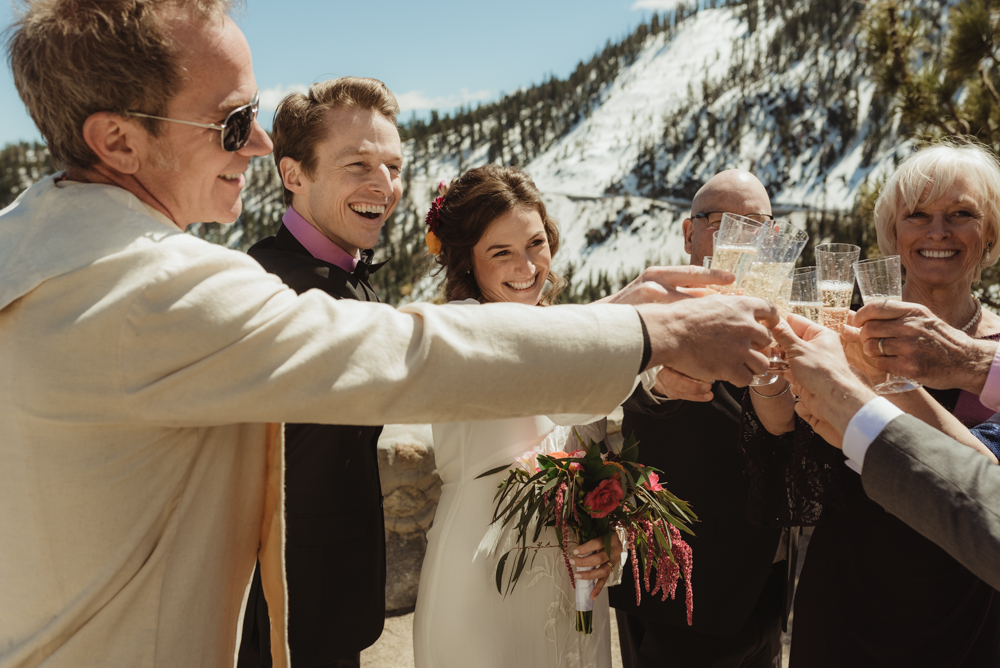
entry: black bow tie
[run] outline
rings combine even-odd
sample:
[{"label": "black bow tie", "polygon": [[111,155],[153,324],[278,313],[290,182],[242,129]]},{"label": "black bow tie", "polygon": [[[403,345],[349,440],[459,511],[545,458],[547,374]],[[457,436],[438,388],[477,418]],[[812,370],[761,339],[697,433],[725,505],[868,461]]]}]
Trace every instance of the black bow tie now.
[{"label": "black bow tie", "polygon": [[373,264],[371,262],[374,254],[372,250],[363,250],[352,275],[363,281],[367,281],[370,274],[375,272],[387,263],[387,261]]}]

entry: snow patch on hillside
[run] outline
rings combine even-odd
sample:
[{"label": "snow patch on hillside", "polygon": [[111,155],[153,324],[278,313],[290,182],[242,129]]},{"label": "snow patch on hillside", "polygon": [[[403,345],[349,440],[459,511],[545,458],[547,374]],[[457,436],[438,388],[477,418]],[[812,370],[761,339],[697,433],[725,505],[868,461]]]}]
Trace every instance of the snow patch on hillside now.
[{"label": "snow patch on hillside", "polygon": [[636,60],[609,86],[601,105],[553,147],[530,163],[526,168],[543,192],[585,197],[603,193],[612,183],[625,177],[636,163],[642,144],[662,137],[664,116],[675,111],[687,101],[690,92],[707,78],[717,78],[725,74],[730,65],[734,42],[746,29],[729,8],[704,10],[691,19],[668,42],[666,32],[652,38]]}]

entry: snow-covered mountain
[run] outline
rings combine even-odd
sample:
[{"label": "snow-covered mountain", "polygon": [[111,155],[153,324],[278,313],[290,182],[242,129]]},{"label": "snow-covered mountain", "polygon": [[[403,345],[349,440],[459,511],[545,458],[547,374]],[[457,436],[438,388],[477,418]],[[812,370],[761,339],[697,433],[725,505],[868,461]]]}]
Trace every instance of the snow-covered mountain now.
[{"label": "snow-covered mountain", "polygon": [[[851,217],[860,188],[890,170],[911,148],[899,138],[887,101],[878,98],[857,44],[862,5],[851,0],[699,0],[696,7],[682,5],[643,24],[623,40],[610,44],[564,79],[555,78],[515,92],[498,101],[404,126],[404,198],[384,231],[376,257],[393,259],[372,278],[390,303],[434,298],[439,278],[429,275],[432,263],[425,250],[423,221],[438,182],[488,162],[519,165],[534,178],[563,234],[555,269],[571,279],[570,299],[590,299],[608,293],[652,263],[685,263],[680,229],[694,191],[722,168],[743,167],[757,174],[771,193],[776,212],[792,215],[823,238],[844,230],[847,221],[855,232],[865,224]],[[282,210],[280,181],[270,157],[252,162],[241,220],[231,226],[194,226],[194,233],[235,248],[244,248],[277,228]],[[6,167],[0,162],[0,176],[14,195],[31,181],[19,157]],[[948,0],[919,0],[945,15]],[[18,154],[35,155],[33,147],[21,146]]]},{"label": "snow-covered mountain", "polygon": [[[791,2],[751,12],[746,4],[705,8],[681,17],[667,16],[662,30],[648,32],[638,50],[587,107],[582,118],[541,152],[527,160],[518,148],[524,129],[514,124],[507,139],[513,160],[530,174],[545,195],[547,206],[561,224],[562,242],[556,267],[565,270],[571,264],[574,283],[597,282],[603,274],[616,284],[652,263],[685,263],[680,228],[695,190],[714,173],[733,166],[751,170],[767,185],[777,211],[852,211],[861,184],[890,170],[909,146],[894,143],[894,131],[872,107],[874,88],[855,47],[857,6],[833,0],[826,2]],[[410,196],[416,211],[426,211],[436,183],[489,160],[490,145],[441,133],[422,151],[410,140],[405,149],[417,168],[410,177]],[[413,299],[431,296],[435,280],[427,277],[415,284]],[[492,133],[492,126],[484,122],[484,135]]]}]

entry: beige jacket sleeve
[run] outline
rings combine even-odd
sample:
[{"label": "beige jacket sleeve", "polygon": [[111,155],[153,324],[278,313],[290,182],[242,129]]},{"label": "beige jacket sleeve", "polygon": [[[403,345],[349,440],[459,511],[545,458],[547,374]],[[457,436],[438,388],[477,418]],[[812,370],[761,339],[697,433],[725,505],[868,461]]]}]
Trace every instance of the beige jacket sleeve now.
[{"label": "beige jacket sleeve", "polygon": [[400,310],[384,305],[333,299],[317,290],[298,296],[249,258],[233,252],[215,252],[203,245],[189,246],[157,265],[166,268],[135,292],[119,331],[120,382],[127,401],[144,420],[163,425],[210,425],[243,422],[288,422],[368,424],[459,421],[569,412],[608,413],[628,396],[643,353],[639,318],[633,307],[616,305],[531,307],[495,303],[478,307],[413,305]]}]

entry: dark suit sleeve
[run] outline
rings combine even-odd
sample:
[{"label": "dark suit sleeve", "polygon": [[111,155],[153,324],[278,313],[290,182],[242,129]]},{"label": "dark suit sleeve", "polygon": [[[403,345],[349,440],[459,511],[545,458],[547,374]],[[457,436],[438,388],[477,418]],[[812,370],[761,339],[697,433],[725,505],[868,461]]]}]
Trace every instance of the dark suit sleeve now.
[{"label": "dark suit sleeve", "polygon": [[623,409],[653,417],[665,418],[675,415],[681,408],[684,402],[680,400],[673,400],[662,397],[657,398],[652,392],[639,383],[633,393],[622,405]]},{"label": "dark suit sleeve", "polygon": [[862,482],[868,496],[924,536],[939,545],[972,572],[993,587],[1000,588],[1000,467],[981,454],[963,445],[912,416],[902,415],[891,422],[874,441],[865,455]]}]

